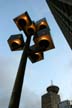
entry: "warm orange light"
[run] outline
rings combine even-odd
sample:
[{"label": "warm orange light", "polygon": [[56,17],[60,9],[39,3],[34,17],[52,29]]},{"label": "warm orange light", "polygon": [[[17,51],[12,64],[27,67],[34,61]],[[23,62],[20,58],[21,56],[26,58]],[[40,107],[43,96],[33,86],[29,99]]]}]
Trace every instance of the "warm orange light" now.
[{"label": "warm orange light", "polygon": [[40,37],[42,40],[46,40],[50,41],[49,36],[47,35],[43,35]]},{"label": "warm orange light", "polygon": [[37,29],[38,31],[46,28],[47,26],[48,28],[48,24],[45,18],[42,18],[42,19],[36,22],[37,25]]},{"label": "warm orange light", "polygon": [[35,52],[37,53],[33,53],[29,54],[29,57],[32,63],[34,63],[44,59],[43,52]]},{"label": "warm orange light", "polygon": [[48,25],[47,22],[43,21],[40,23],[43,25]]},{"label": "warm orange light", "polygon": [[46,28],[48,25],[46,22],[42,21],[39,26],[39,30]]},{"label": "warm orange light", "polygon": [[10,43],[14,43],[13,42],[19,45],[21,45],[21,40],[19,39],[15,39],[17,40],[14,40]]},{"label": "warm orange light", "polygon": [[27,16],[24,16],[23,18],[24,20],[28,20]]}]

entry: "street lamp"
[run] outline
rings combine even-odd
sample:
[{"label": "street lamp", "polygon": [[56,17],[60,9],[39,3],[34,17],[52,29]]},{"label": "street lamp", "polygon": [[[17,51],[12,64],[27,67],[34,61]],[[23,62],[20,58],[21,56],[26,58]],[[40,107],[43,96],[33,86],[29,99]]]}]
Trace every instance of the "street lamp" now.
[{"label": "street lamp", "polygon": [[22,50],[25,44],[24,42],[23,35],[21,34],[14,34],[16,35],[11,35],[9,39],[8,38],[8,43],[10,47],[11,50],[14,51],[18,50]]},{"label": "street lamp", "polygon": [[36,33],[36,36],[34,36],[33,40],[38,47],[43,51],[47,51],[47,50],[55,48],[54,47],[54,46],[51,36],[49,27],[47,27],[41,30]]},{"label": "street lamp", "polygon": [[[25,74],[25,70],[27,61],[27,57],[29,57],[29,59],[30,59],[32,63],[34,63],[43,59],[44,59],[44,57],[43,52],[54,48],[54,45],[50,35],[50,32],[46,19],[44,18],[40,20],[35,23],[36,22],[32,21],[28,13],[29,12],[26,12],[22,14],[14,19],[14,21],[18,28],[24,32],[26,36],[26,42],[24,42],[23,36],[24,35],[20,34],[11,35],[9,39],[8,38],[8,43],[10,47],[11,50],[14,51],[23,50],[22,56],[20,62],[16,78],[14,86],[8,108],[19,108],[20,99],[21,95],[22,88],[24,76]],[[30,42],[32,35],[33,37],[34,45],[30,46]]]},{"label": "street lamp", "polygon": [[37,52],[35,53],[30,53],[29,58],[33,64],[34,63],[44,59],[44,57],[43,52]]}]

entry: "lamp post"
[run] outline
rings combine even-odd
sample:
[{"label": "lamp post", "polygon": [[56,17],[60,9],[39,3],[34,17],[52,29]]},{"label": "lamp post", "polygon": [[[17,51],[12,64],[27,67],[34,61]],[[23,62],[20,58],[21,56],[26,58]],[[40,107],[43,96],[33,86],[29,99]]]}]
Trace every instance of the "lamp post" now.
[{"label": "lamp post", "polygon": [[[27,12],[25,12],[25,13],[15,18],[14,21],[19,29],[19,30],[23,30],[26,36],[26,42],[24,42],[22,34],[10,35],[12,36],[8,39],[8,43],[9,45],[11,50],[14,51],[19,50],[23,50],[22,56],[20,62],[16,78],[14,86],[11,97],[9,104],[9,107],[7,108],[19,108],[20,99],[21,95],[22,88],[24,76],[25,74],[25,70],[27,61],[27,57],[29,57],[29,59],[30,59],[32,63],[34,63],[43,59],[43,51],[50,50],[48,49],[53,49],[54,47],[53,41],[52,40],[49,35],[50,35],[48,27],[48,25],[45,19],[42,19],[36,22],[35,24],[34,20],[33,22]],[[35,39],[33,39],[35,43],[34,45],[30,46],[30,41],[33,34],[34,38]],[[48,46],[46,46],[47,45],[47,44],[47,43],[46,44],[45,46],[43,47],[42,42],[45,44],[44,42],[47,42],[49,43],[48,44]],[[45,47],[46,47],[48,47],[46,49]],[[39,42],[41,43],[40,45]],[[41,45],[42,45],[42,47],[40,46]],[[43,42],[44,41],[43,40],[45,41]]]}]

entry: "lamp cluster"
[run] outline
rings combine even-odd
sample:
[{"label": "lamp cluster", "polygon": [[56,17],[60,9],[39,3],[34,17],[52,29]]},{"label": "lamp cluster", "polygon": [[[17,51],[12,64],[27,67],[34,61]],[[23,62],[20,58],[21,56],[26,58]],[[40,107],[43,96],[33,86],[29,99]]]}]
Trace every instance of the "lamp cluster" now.
[{"label": "lamp cluster", "polygon": [[[29,12],[26,12],[24,13],[19,16],[15,18],[14,17],[14,21],[20,31],[24,31],[25,34],[28,39],[29,37],[33,36],[34,45],[33,45],[29,47],[28,56],[32,63],[34,63],[43,59],[44,57],[43,52],[54,48],[54,44],[52,38],[51,39],[50,29],[46,20],[46,18],[43,18],[35,22],[36,21],[32,21],[28,13]],[[21,34],[17,34],[15,35],[11,35],[9,39],[8,40],[9,45],[11,50],[14,51],[19,50],[23,50],[25,45],[24,38],[23,40],[23,35]]]}]

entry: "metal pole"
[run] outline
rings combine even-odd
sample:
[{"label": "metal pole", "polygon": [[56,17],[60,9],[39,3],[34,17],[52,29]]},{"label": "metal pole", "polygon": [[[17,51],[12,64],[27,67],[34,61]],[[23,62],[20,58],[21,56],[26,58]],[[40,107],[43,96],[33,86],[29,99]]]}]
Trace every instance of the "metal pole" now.
[{"label": "metal pole", "polygon": [[29,48],[31,37],[27,37],[26,43],[23,51],[20,63],[19,67],[16,78],[14,86],[11,97],[10,101],[9,106],[8,108],[19,108],[20,99],[21,95],[22,88],[24,76],[25,75],[25,71],[27,60],[27,52]]}]

